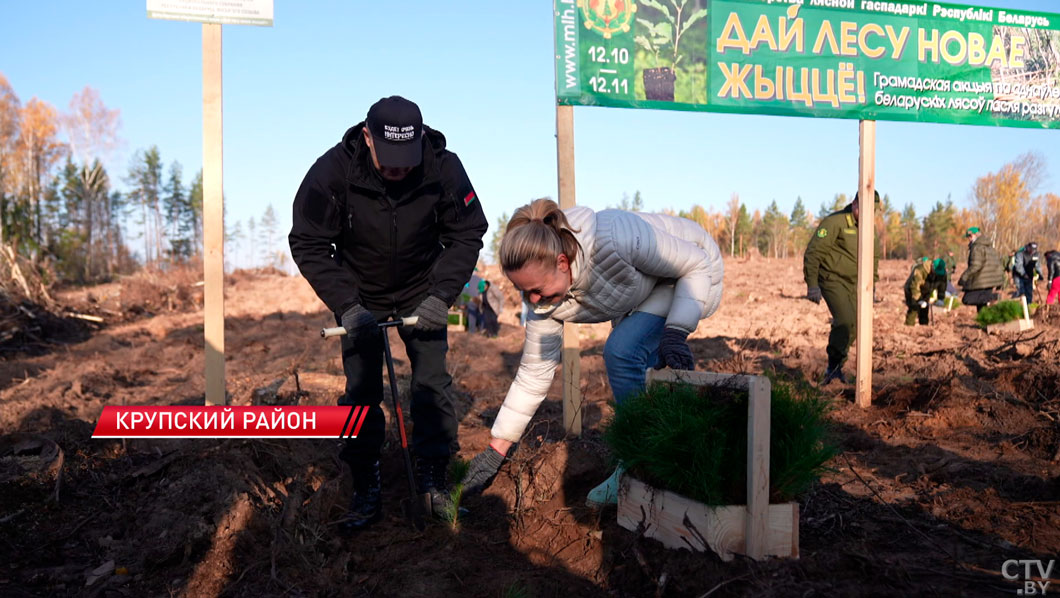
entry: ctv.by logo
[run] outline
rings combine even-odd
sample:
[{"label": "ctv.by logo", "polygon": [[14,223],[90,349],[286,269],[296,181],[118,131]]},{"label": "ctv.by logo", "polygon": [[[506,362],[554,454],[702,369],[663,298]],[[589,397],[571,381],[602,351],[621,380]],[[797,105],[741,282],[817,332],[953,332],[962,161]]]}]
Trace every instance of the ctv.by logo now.
[{"label": "ctv.by logo", "polygon": [[[1020,596],[1046,596],[1051,583],[1050,576],[1055,564],[1055,560],[1049,560],[1046,566],[1041,560],[1015,560],[1011,559],[1004,562],[1001,569],[1002,575],[1008,581],[1018,581],[1022,580],[1023,588],[1017,589],[1016,594]],[[1043,581],[1035,581],[1034,576]],[[1032,571],[1036,572],[1037,576],[1033,575]],[[1020,570],[1022,567],[1022,576]]]}]

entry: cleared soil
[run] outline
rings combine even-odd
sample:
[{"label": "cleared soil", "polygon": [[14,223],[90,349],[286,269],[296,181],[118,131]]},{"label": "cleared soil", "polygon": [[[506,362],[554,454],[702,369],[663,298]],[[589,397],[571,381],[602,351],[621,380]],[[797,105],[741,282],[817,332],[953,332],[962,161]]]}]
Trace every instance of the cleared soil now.
[{"label": "cleared soil", "polygon": [[[1006,559],[1055,559],[1060,541],[1060,315],[1054,310],[1039,310],[1032,331],[990,336],[975,325],[972,307],[945,314],[937,309],[930,327],[905,327],[901,287],[910,266],[902,261],[883,262],[875,317],[873,407],[864,410],[853,405],[853,385],[833,384],[823,390],[833,401],[836,440],[843,450],[819,484],[800,501],[801,558],[723,563],[714,555],[669,550],[616,525],[614,508],[595,511],[584,506],[585,493],[611,471],[600,430],[612,408],[601,354],[609,325],[580,326],[584,433],[580,439],[563,440],[560,375],[513,459],[485,495],[464,501],[470,512],[456,527],[439,522],[418,533],[403,519],[400,504],[407,491],[399,447],[392,425],[384,460],[385,520],[367,532],[345,537],[336,530],[353,490],[332,440],[92,440],[91,432],[104,405],[201,404],[204,399],[201,291],[188,276],[159,275],[55,294],[64,311],[103,317],[103,325],[76,318],[2,347],[0,359],[0,596],[526,596],[1011,596],[1024,586],[1001,575]],[[337,344],[317,335],[332,319],[304,280],[271,272],[236,272],[226,285],[226,382],[232,404],[334,404],[344,386]],[[750,373],[770,372],[817,381],[824,367],[829,318],[825,306],[806,302],[799,260],[727,261],[726,288],[719,313],[702,322],[690,340],[699,370]],[[461,457],[469,459],[488,444],[489,428],[517,367],[522,341],[511,285],[492,272],[510,299],[498,339],[452,332],[449,362],[459,404]],[[394,334],[399,391],[406,396],[409,364]],[[1049,590],[1060,591],[1060,566]]]}]

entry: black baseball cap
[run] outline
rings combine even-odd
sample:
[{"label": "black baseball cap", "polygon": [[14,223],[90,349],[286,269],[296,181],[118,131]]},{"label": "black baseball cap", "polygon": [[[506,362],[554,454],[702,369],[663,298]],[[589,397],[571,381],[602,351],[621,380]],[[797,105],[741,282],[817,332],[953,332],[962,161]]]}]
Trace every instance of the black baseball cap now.
[{"label": "black baseball cap", "polygon": [[[876,204],[880,204],[881,203],[880,196],[878,192],[879,191],[874,190],[874,199]],[[854,196],[854,200],[858,200],[859,198],[859,191],[856,191]]]},{"label": "black baseball cap", "polygon": [[398,168],[418,166],[422,161],[422,136],[423,124],[420,109],[416,104],[400,96],[391,96],[379,100],[369,108],[366,120],[366,125],[370,132],[377,157],[381,166]]}]

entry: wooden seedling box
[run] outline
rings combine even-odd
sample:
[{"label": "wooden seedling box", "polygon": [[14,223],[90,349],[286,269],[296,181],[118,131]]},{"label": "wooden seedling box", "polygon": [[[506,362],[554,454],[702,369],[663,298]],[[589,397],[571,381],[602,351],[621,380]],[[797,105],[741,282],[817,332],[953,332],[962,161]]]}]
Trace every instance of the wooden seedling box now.
[{"label": "wooden seedling box", "polygon": [[462,310],[449,310],[447,314],[447,331],[464,331],[467,325],[466,316]]},{"label": "wooden seedling box", "polygon": [[1020,296],[1024,316],[1023,319],[1014,320],[997,324],[991,324],[986,327],[988,334],[1004,333],[1009,332],[1021,332],[1035,328],[1032,320],[1030,318],[1025,296]]},{"label": "wooden seedling box", "polygon": [[629,475],[624,475],[620,481],[618,503],[618,523],[623,527],[659,541],[668,547],[705,551],[709,548],[726,561],[732,560],[734,554],[742,554],[758,560],[773,556],[798,558],[798,503],[769,504],[769,460],[771,385],[767,378],[759,376],[732,375],[692,371],[650,370],[647,382],[681,382],[696,385],[746,386],[749,392],[748,411],[748,461],[747,504],[712,508],[670,491],[653,488]]}]

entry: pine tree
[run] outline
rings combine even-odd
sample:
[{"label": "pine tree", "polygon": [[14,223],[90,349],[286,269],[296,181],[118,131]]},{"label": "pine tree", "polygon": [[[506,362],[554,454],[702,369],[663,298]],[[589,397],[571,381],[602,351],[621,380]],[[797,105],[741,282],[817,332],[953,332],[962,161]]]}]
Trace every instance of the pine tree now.
[{"label": "pine tree", "polygon": [[247,267],[251,268],[256,267],[255,257],[256,253],[256,244],[257,226],[254,217],[252,216],[248,219],[247,228],[247,237],[249,248],[249,254],[250,262]]},{"label": "pine tree", "polygon": [[203,208],[203,177],[201,168],[193,180],[189,188],[188,196],[189,206],[189,215],[191,219],[192,236],[194,245],[194,253],[202,254],[203,250],[203,222],[202,218]]},{"label": "pine tree", "polygon": [[493,263],[499,263],[499,252],[500,244],[503,238],[509,219],[507,212],[505,212],[496,220],[496,226],[489,245],[491,257]]},{"label": "pine tree", "polygon": [[261,238],[263,246],[260,250],[263,261],[265,267],[274,266],[274,258],[273,245],[276,234],[276,229],[277,225],[275,212],[270,202],[262,217],[259,225]]},{"label": "pine tree", "polygon": [[[763,226],[767,233],[769,242],[768,245],[773,257],[786,257],[790,232],[791,228],[791,224],[788,219],[779,209],[775,200],[773,200],[763,217]],[[801,201],[795,206],[801,208]]]},{"label": "pine tree", "polygon": [[901,226],[905,232],[904,241],[904,247],[906,255],[906,259],[912,260],[915,254],[920,253],[920,241],[919,236],[920,224],[913,204],[909,203],[905,207],[902,212],[901,219]]},{"label": "pine tree", "polygon": [[9,202],[13,200],[16,192],[16,160],[17,138],[20,127],[21,110],[20,101],[4,76],[0,73],[0,246],[4,243],[10,235],[8,231],[10,224],[8,213]]},{"label": "pine tree", "polygon": [[933,257],[941,256],[948,250],[956,248],[960,244],[955,225],[956,210],[950,200],[945,203],[938,202],[924,219],[922,236],[924,249]]},{"label": "pine tree", "polygon": [[833,198],[831,207],[824,203],[822,203],[821,208],[817,215],[818,221],[823,219],[832,213],[842,210],[850,201],[844,193],[838,193]]},{"label": "pine tree", "polygon": [[225,237],[225,253],[226,257],[233,256],[233,262],[237,262],[244,237],[241,221],[237,220],[232,226],[230,230],[227,230]]},{"label": "pine tree", "polygon": [[810,219],[810,215],[806,209],[801,196],[797,196],[796,201],[791,212],[789,220],[789,227],[791,235],[791,243],[796,252],[807,245],[812,225]]},{"label": "pine tree", "polygon": [[738,252],[741,257],[745,255],[745,248],[749,246],[754,230],[753,223],[745,205],[741,203],[739,209],[736,230],[736,236],[739,243]]},{"label": "pine tree", "polygon": [[149,149],[137,151],[132,160],[126,180],[129,187],[129,208],[139,212],[139,219],[135,222],[141,226],[144,239],[144,262],[150,264],[161,258],[164,235],[161,229],[161,217],[160,200],[162,192],[162,163],[157,146],[153,146]]},{"label": "pine tree", "polygon": [[165,185],[163,203],[168,225],[170,252],[171,259],[178,261],[185,261],[195,252],[194,227],[195,220],[189,199],[182,182],[182,168],[179,162],[173,162],[170,167],[169,176]]}]

